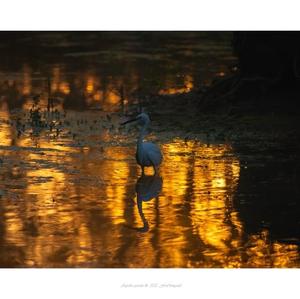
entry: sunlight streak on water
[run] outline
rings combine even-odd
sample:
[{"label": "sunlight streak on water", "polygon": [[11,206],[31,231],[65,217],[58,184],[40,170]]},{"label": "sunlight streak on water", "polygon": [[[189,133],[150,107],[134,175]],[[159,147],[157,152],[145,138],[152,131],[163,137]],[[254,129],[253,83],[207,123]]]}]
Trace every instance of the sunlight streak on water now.
[{"label": "sunlight streak on water", "polygon": [[[269,241],[267,232],[248,236],[243,233],[243,226],[232,202],[239,180],[240,164],[230,145],[222,144],[210,145],[176,138],[162,145],[164,160],[160,172],[163,182],[161,192],[154,198],[142,203],[142,213],[137,209],[136,182],[140,172],[135,163],[134,156],[135,149],[131,146],[104,146],[70,147],[70,140],[47,141],[44,137],[38,138],[38,152],[31,150],[33,140],[23,136],[18,142],[18,146],[29,148],[17,151],[2,147],[1,152],[6,168],[2,168],[0,174],[2,178],[1,189],[7,191],[1,199],[1,228],[3,232],[0,246],[1,266],[53,267],[244,267],[290,267],[297,266],[298,254],[296,245],[284,244]],[[5,133],[6,124],[2,124],[1,129],[2,134],[1,145],[11,145],[10,132]],[[141,188],[152,188],[150,184]],[[150,168],[146,175],[151,175]]]}]

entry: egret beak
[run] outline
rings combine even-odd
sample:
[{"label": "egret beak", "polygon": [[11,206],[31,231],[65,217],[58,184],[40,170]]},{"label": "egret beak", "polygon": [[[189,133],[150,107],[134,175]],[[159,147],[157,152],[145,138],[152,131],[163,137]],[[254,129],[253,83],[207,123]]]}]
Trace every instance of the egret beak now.
[{"label": "egret beak", "polygon": [[128,120],[120,124],[123,125],[124,125],[131,122],[137,121],[137,118],[133,118],[133,119]]}]

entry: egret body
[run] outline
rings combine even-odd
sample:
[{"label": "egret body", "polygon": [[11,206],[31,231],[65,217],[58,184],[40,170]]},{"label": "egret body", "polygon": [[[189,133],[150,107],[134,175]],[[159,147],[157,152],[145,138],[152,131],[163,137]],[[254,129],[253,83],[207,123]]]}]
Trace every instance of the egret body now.
[{"label": "egret body", "polygon": [[137,163],[141,166],[142,170],[142,174],[144,174],[144,167],[153,167],[156,175],[159,166],[162,161],[162,154],[158,146],[153,143],[149,142],[142,141],[147,134],[147,129],[150,123],[150,117],[145,113],[141,113],[136,117],[123,123],[123,125],[127,123],[136,121],[140,126],[141,124],[141,129],[137,140],[137,144],[136,157]]}]

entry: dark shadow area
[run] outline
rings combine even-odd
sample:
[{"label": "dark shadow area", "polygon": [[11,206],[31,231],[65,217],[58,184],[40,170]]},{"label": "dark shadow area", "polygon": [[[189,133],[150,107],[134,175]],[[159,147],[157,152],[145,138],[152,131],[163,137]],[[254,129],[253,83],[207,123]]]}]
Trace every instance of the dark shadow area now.
[{"label": "dark shadow area", "polygon": [[285,242],[299,245],[300,233],[300,209],[299,198],[300,194],[299,161],[279,162],[262,162],[257,161],[248,163],[247,168],[241,167],[240,180],[235,198],[235,205],[239,213],[244,225],[245,233],[250,234],[257,234],[266,228],[269,232],[270,238],[273,241]]},{"label": "dark shadow area", "polygon": [[231,75],[216,81],[204,94],[200,101],[200,107],[210,111],[217,109],[221,109],[224,105],[233,107],[232,114],[257,114],[285,112],[299,115],[299,110],[294,110],[300,107],[299,101],[300,91],[300,32],[275,32],[234,32],[232,42],[233,50],[238,59],[237,63],[234,67]]}]

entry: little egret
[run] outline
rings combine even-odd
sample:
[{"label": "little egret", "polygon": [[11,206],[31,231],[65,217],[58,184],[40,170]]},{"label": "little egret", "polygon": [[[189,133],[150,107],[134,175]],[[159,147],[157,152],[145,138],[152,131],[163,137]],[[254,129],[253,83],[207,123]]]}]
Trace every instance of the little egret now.
[{"label": "little egret", "polygon": [[143,139],[147,133],[147,129],[150,123],[150,117],[145,113],[141,113],[134,118],[129,120],[122,123],[122,125],[132,122],[137,121],[138,124],[142,126],[137,142],[136,158],[137,162],[142,168],[142,176],[144,173],[144,167],[148,167],[152,166],[154,169],[156,175],[158,167],[162,161],[162,154],[158,146],[153,143],[149,142],[144,142]]}]

